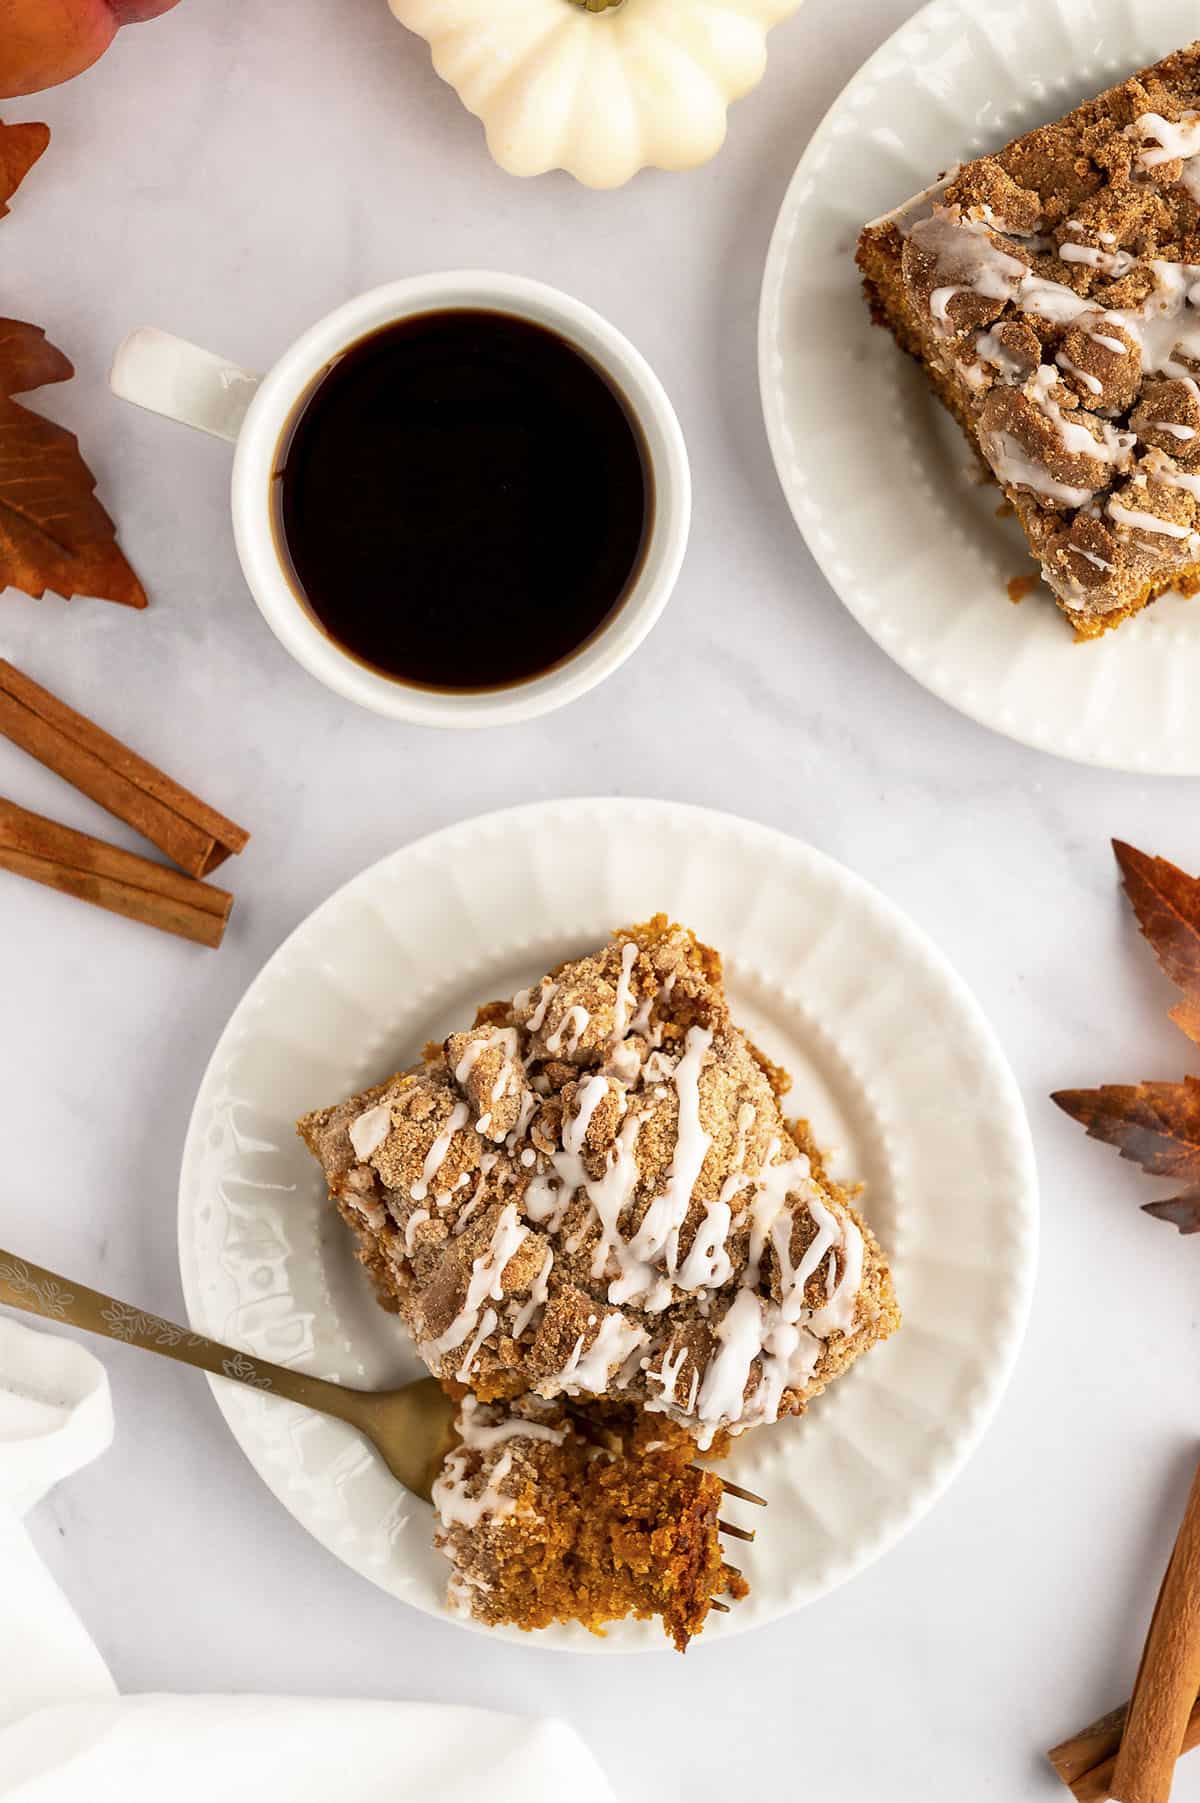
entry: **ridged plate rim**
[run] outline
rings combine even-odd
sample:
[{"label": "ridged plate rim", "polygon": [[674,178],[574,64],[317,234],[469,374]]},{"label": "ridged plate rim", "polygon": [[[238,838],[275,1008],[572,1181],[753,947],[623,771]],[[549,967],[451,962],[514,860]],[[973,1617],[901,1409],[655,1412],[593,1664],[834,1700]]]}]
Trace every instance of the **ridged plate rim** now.
[{"label": "ridged plate rim", "polygon": [[[784,197],[766,261],[759,310],[759,382],[768,439],[787,502],[812,554],[838,597],[880,647],[917,682],[971,719],[1026,745],[1083,763],[1142,774],[1200,774],[1200,711],[1190,703],[1200,676],[1200,602],[1167,597],[1101,640],[1080,645],[1044,590],[1012,608],[1003,593],[1007,579],[1033,568],[1014,522],[1001,528],[992,517],[999,492],[968,483],[969,452],[946,423],[915,366],[868,317],[852,252],[861,225],[924,188],[950,163],[993,148],[1200,35],[1200,24],[1184,0],[931,0],[885,42],[848,82],[810,139]],[[788,332],[823,294],[830,327],[799,349]],[[836,405],[829,369],[851,372],[850,407]],[[826,179],[834,152],[858,140],[871,153],[842,157],[835,182]],[[938,491],[933,477],[961,464],[962,474]]]},{"label": "ridged plate rim", "polygon": [[[894,1544],[943,1492],[983,1433],[1008,1380],[1026,1323],[1037,1254],[1037,1186],[1032,1145],[1018,1087],[992,1031],[965,984],[922,932],[879,892],[824,854],[772,828],[706,809],[665,802],[595,799],[533,804],[455,824],[388,855],[335,892],[292,932],[251,983],[219,1039],[199,1089],[184,1148],[179,1195],[179,1265],[192,1326],[271,1357],[298,1345],[298,1363],[350,1382],[382,1382],[375,1347],[395,1330],[354,1267],[352,1300],[342,1302],[348,1237],[329,1211],[315,1170],[287,1139],[280,1047],[302,1029],[296,1061],[333,1061],[347,1089],[365,1078],[361,1046],[375,1043],[354,1010],[388,1037],[394,1016],[381,994],[366,1002],[354,986],[388,963],[382,935],[394,936],[396,986],[407,985],[413,1028],[452,991],[490,995],[488,968],[508,968],[550,943],[585,947],[655,903],[712,936],[729,961],[735,1013],[741,995],[777,1053],[795,1043],[850,1122],[855,1154],[877,1173],[865,1213],[895,1221],[895,1270],[907,1324],[891,1343],[873,1350],[805,1416],[741,1443],[731,1475],[772,1497],[750,1556],[753,1596],[707,1628],[701,1647],[781,1616],[841,1584]],[[432,1512],[400,1493],[351,1429],[214,1378],[211,1388],[231,1431],[266,1484],[321,1543],[382,1588],[445,1620],[443,1563],[428,1548]],[[553,1628],[530,1640],[515,1630],[491,1632],[519,1643],[590,1652],[645,1651],[665,1645],[655,1626],[624,1622],[601,1641],[579,1629]],[[255,1114],[255,1083],[270,1093],[275,1143]],[[946,1417],[926,1406],[931,1385],[947,1386]],[[309,1292],[327,1300],[331,1317],[316,1323]]]}]

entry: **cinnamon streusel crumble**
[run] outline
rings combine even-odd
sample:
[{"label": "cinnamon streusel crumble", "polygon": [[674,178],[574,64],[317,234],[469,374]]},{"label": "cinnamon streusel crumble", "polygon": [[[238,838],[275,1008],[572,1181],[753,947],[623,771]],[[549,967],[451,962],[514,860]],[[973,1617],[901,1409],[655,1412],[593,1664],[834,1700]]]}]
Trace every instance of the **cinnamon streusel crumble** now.
[{"label": "cinnamon streusel crumble", "polygon": [[[474,1026],[426,1049],[423,1064],[299,1123],[385,1305],[400,1312],[430,1370],[465,1400],[462,1445],[442,1475],[440,1540],[455,1564],[454,1598],[486,1620],[602,1620],[627,1611],[659,1613],[676,1639],[720,1590],[714,1502],[720,1483],[690,1467],[697,1449],[719,1454],[729,1437],[797,1412],[899,1321],[890,1275],[877,1242],[848,1195],[828,1177],[802,1123],[786,1124],[779,1103],[788,1078],[762,1057],[730,1018],[717,955],[661,915],[479,1014]],[[633,1556],[634,1524],[659,1556]]]},{"label": "cinnamon streusel crumble", "polygon": [[1138,74],[1066,115],[947,175],[930,190],[863,229],[857,255],[872,313],[914,355],[1015,508],[1043,577],[1080,637],[1097,637],[1173,587],[1191,595],[1200,583],[1200,53],[1199,43]]}]

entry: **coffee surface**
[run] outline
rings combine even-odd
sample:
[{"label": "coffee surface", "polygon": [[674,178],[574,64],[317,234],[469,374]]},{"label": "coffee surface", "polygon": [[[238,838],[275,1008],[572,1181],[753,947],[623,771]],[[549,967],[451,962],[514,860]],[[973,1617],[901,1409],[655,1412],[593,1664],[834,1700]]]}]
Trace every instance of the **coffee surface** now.
[{"label": "coffee surface", "polygon": [[627,594],[638,571],[652,518],[653,496],[645,443],[624,401],[600,370],[556,333],[504,313],[463,309],[415,316],[366,336],[337,359],[301,402],[280,446],[274,481],[275,530],[299,596],[326,633],[364,663],[399,681],[447,690],[487,689],[516,684],[560,663],[593,636]]}]

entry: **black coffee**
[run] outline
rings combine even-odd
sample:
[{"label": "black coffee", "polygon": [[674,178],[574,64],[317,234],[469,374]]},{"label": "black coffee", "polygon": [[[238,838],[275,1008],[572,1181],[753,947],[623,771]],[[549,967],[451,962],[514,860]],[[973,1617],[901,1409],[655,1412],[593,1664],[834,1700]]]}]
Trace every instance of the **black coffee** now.
[{"label": "black coffee", "polygon": [[507,686],[548,670],[584,645],[621,604],[638,572],[653,516],[652,480],[642,435],[622,397],[596,366],[555,333],[503,313],[463,309],[425,314],[388,326],[356,343],[334,362],[298,407],[281,444],[274,481],[277,535],[301,599],[327,634],[365,664],[407,683],[461,692]]}]

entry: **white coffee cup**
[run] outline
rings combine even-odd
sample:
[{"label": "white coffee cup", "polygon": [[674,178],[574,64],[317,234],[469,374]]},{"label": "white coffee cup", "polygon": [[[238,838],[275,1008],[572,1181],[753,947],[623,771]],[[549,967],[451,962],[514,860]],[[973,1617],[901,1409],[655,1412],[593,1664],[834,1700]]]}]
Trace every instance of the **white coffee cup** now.
[{"label": "white coffee cup", "polygon": [[[413,277],[380,287],[344,304],[304,333],[261,378],[203,349],[150,327],[136,330],[117,348],[110,379],[117,396],[234,443],[232,513],[236,544],[248,586],[269,627],[294,658],[326,686],[362,706],[395,718],[442,727],[479,727],[533,718],[575,699],[611,674],[641,643],[667,603],[682,565],[690,525],[691,487],[686,447],[672,404],[650,366],[626,338],[594,311],[558,290],[527,279],[489,272],[456,272]],[[298,404],[341,352],[373,332],[402,318],[442,309],[474,309],[511,313],[557,332],[606,372],[637,418],[649,454],[654,486],[654,513],[648,542],[632,588],[608,620],[577,652],[546,672],[504,689],[459,693],[412,687],[370,669],[325,634],[303,604],[280,556],[272,523],[271,481],[281,440]]]}]

